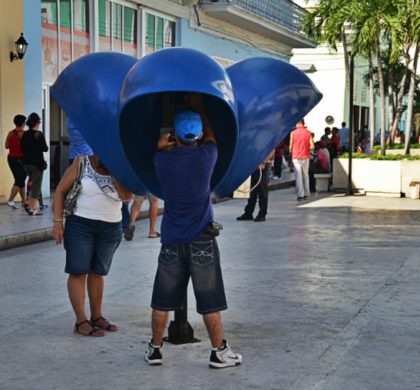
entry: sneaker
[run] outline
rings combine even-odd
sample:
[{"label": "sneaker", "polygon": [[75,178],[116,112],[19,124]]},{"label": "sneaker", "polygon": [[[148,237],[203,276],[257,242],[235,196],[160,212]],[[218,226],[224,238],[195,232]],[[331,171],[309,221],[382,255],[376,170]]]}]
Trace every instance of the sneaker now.
[{"label": "sneaker", "polygon": [[242,364],[242,356],[233,352],[227,342],[223,339],[223,347],[219,349],[212,348],[210,357],[209,366],[211,368],[220,368],[233,367]]},{"label": "sneaker", "polygon": [[257,215],[257,216],[254,220],[254,222],[262,222],[266,220],[265,216],[263,215]]},{"label": "sneaker", "polygon": [[252,214],[250,214],[244,213],[244,214],[236,218],[237,221],[252,221],[254,219]]},{"label": "sneaker", "polygon": [[133,239],[134,233],[136,226],[131,224],[125,229],[124,236],[125,240],[130,241]]},{"label": "sneaker", "polygon": [[43,205],[38,208],[41,210],[41,211],[47,209],[48,207],[48,205]]},{"label": "sneaker", "polygon": [[297,201],[301,201],[305,198],[302,197],[297,197]]},{"label": "sneaker", "polygon": [[7,203],[10,207],[14,209],[18,209],[18,207],[14,201],[9,201],[11,200],[7,201]]},{"label": "sneaker", "polygon": [[162,346],[158,347],[154,346],[150,341],[147,346],[147,348],[145,356],[145,361],[149,363],[149,365],[162,365],[163,360],[162,347]]}]

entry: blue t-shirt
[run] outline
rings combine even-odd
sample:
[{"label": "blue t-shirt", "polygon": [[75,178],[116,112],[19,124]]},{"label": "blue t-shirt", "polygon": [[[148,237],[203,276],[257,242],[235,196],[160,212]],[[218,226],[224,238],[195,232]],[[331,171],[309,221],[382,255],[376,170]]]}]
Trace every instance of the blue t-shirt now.
[{"label": "blue t-shirt", "polygon": [[218,154],[216,144],[209,142],[203,145],[192,145],[175,148],[169,151],[158,151],[154,157],[154,163],[158,179],[162,188],[163,198],[165,203],[164,212],[161,228],[161,243],[166,244],[184,244],[192,242],[199,237],[206,227],[213,219],[213,212],[210,199],[210,182]]}]

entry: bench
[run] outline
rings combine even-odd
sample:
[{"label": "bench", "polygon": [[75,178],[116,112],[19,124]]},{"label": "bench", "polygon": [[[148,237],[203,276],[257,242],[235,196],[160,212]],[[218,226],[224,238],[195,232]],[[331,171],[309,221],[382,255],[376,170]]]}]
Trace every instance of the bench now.
[{"label": "bench", "polygon": [[314,174],[315,181],[316,181],[315,185],[317,193],[318,192],[328,192],[329,190],[329,183],[332,176],[332,173],[317,173],[319,174]]}]

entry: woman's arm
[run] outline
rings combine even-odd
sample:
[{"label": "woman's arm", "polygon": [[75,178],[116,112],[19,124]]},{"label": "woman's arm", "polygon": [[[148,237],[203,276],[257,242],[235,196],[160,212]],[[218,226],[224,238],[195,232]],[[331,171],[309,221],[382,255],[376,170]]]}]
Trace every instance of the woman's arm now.
[{"label": "woman's arm", "polygon": [[48,152],[49,149],[44,136],[42,132],[40,131],[39,130],[38,144],[40,148],[43,152]]},{"label": "woman's arm", "polygon": [[64,233],[63,224],[64,200],[67,193],[70,189],[77,178],[78,174],[80,156],[73,161],[72,165],[67,168],[55,191],[53,206],[54,219],[53,220],[53,236],[55,240],[57,245],[62,243],[63,238],[63,231]]},{"label": "woman's arm", "polygon": [[116,188],[119,198],[124,202],[128,202],[133,199],[133,196],[134,194],[126,189],[114,176],[111,176],[113,182]]},{"label": "woman's arm", "polygon": [[10,148],[10,138],[12,134],[13,131],[10,131],[7,136],[6,139],[5,144],[5,148],[8,149]]}]

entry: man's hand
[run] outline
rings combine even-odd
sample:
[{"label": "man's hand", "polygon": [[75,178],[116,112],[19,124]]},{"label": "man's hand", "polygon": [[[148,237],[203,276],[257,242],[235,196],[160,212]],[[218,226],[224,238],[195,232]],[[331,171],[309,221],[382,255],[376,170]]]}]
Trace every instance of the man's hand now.
[{"label": "man's hand", "polygon": [[171,134],[170,132],[165,132],[167,133],[162,134],[158,141],[157,146],[158,149],[161,150],[169,150],[177,144],[177,142],[176,141],[172,141],[170,140]]}]

